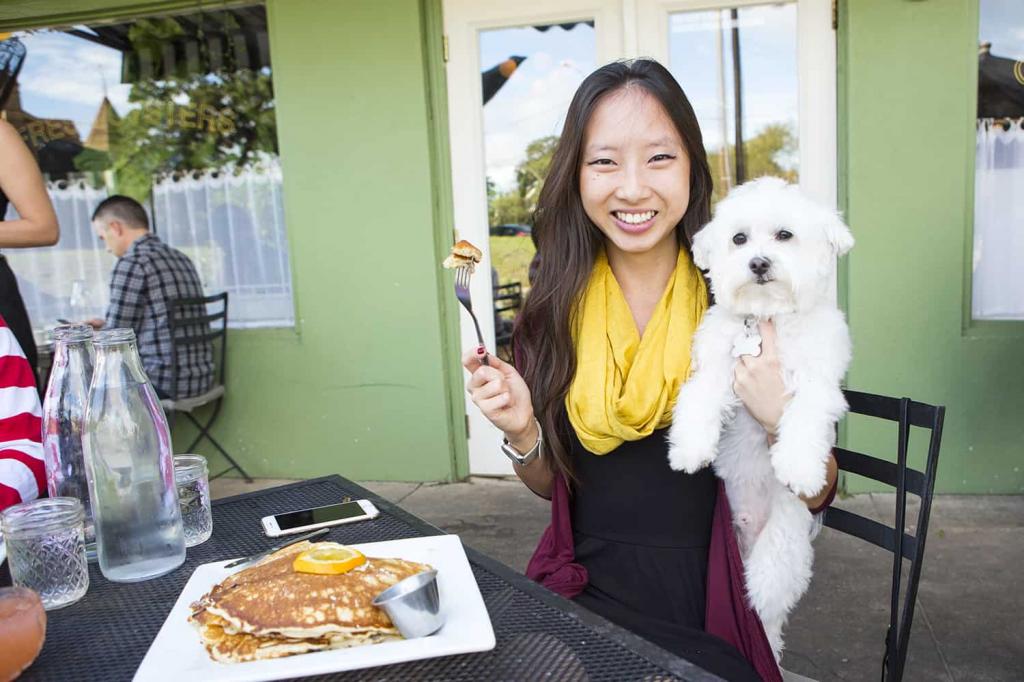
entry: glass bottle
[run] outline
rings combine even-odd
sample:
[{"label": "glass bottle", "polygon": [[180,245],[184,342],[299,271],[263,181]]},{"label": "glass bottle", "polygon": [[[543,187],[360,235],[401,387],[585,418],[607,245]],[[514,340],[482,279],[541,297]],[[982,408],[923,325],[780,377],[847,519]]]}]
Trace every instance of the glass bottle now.
[{"label": "glass bottle", "polygon": [[176,486],[169,429],[157,396],[142,367],[132,329],[111,329],[96,333],[93,343],[96,350],[96,361],[86,412],[84,447],[93,511],[100,569],[105,577],[116,582],[140,581],[166,574],[182,564],[185,558],[185,542]]},{"label": "glass bottle", "polygon": [[82,436],[88,393],[93,371],[92,328],[87,325],[67,325],[56,328],[52,333],[54,344],[52,368],[42,407],[42,441],[49,497],[68,496],[80,500],[84,510],[86,554],[90,562],[96,559],[95,537],[84,458]]}]

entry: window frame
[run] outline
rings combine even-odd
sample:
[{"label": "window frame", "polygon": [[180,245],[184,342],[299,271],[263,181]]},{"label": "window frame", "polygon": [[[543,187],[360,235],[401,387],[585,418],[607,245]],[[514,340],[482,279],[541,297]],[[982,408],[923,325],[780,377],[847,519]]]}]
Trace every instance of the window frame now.
[{"label": "window frame", "polygon": [[973,318],[973,271],[975,222],[976,140],[978,77],[978,44],[980,37],[981,0],[976,0],[970,4],[971,20],[966,24],[970,29],[965,40],[964,51],[970,55],[968,81],[972,103],[966,110],[964,125],[966,169],[964,184],[965,190],[965,201],[962,282],[963,293],[961,311],[962,316],[961,335],[966,338],[1024,338],[1024,320],[999,320],[977,319]]}]

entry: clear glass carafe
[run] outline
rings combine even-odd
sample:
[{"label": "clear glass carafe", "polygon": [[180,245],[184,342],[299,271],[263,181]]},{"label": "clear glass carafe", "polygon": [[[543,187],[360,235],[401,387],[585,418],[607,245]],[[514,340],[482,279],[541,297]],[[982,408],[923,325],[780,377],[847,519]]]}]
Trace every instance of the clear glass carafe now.
[{"label": "clear glass carafe", "polygon": [[141,365],[132,329],[112,329],[99,332],[94,336],[96,363],[88,399],[84,445],[96,533],[100,570],[109,580],[121,582],[141,581],[167,573],[183,563],[185,556],[185,542],[176,485],[169,429],[157,396]]},{"label": "clear glass carafe", "polygon": [[42,441],[49,497],[67,496],[80,500],[84,511],[86,554],[91,562],[96,559],[95,536],[84,457],[82,437],[88,393],[93,371],[92,328],[87,325],[67,325],[56,328],[52,333],[54,343],[52,367],[42,406]]}]

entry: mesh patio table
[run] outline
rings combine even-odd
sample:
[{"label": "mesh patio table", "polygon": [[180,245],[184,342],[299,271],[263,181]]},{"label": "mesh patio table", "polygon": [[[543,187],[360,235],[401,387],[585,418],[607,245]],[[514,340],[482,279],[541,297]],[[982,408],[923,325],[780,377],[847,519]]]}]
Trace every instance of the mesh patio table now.
[{"label": "mesh patio table", "polygon": [[[49,614],[45,646],[38,659],[23,675],[22,680],[130,680],[194,569],[202,564],[251,554],[283,541],[264,537],[259,520],[270,513],[336,503],[345,497],[370,499],[382,512],[375,520],[332,528],[326,539],[351,544],[443,534],[440,530],[356,484],[336,475],[216,500],[213,504],[214,531],[210,541],[189,549],[185,564],[166,576],[139,583],[119,584],[106,581],[95,564],[90,565],[90,590],[80,602]],[[495,630],[496,646],[492,651],[444,657],[353,671],[308,679],[353,680],[451,680],[455,681],[540,680],[620,681],[715,680],[721,679],[557,595],[492,559],[466,546],[466,552]],[[0,570],[0,585],[11,584],[6,562]]]}]

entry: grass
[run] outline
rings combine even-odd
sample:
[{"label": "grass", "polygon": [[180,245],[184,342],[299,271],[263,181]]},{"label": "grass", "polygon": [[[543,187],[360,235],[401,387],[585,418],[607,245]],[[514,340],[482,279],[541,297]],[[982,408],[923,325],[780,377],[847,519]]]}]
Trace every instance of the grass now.
[{"label": "grass", "polygon": [[499,284],[505,284],[517,282],[522,283],[524,295],[529,288],[528,277],[528,266],[534,255],[535,251],[532,241],[529,236],[492,236],[489,241],[492,264],[498,273]]}]

